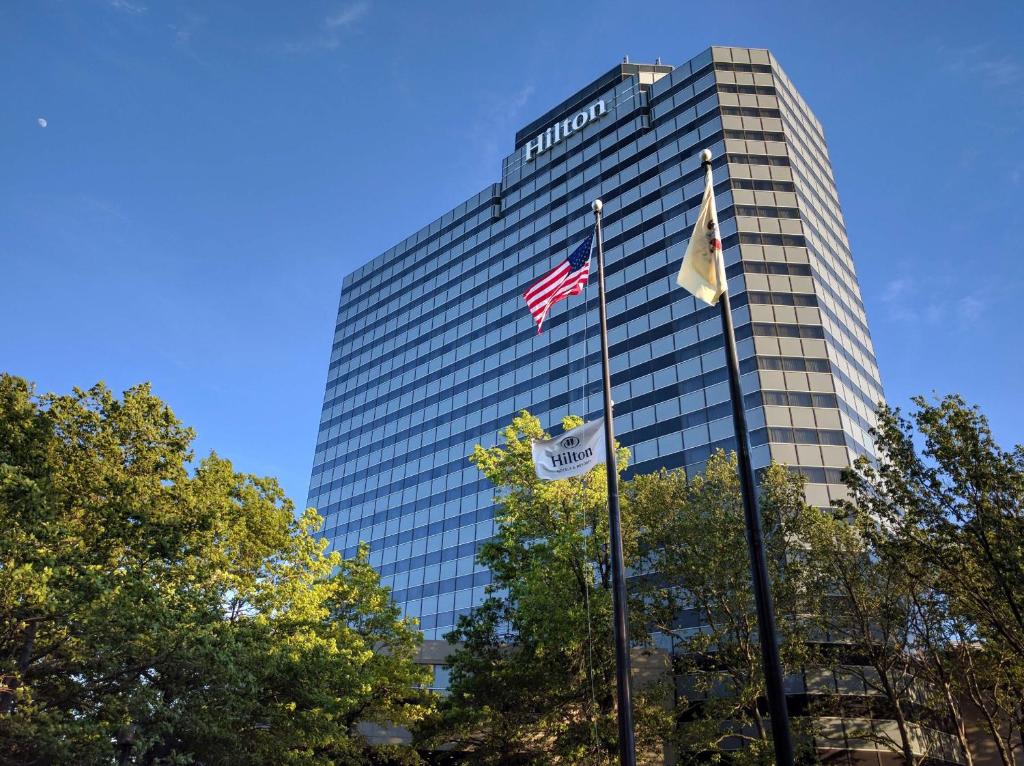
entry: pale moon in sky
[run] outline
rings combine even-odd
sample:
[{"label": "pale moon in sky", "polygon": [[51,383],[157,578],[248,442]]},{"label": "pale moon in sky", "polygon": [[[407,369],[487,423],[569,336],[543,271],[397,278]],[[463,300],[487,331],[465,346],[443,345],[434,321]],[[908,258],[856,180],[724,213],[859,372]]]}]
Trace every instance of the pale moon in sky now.
[{"label": "pale moon in sky", "polygon": [[37,119],[37,121],[38,125],[42,128],[46,128],[48,124],[47,120],[41,117]]}]

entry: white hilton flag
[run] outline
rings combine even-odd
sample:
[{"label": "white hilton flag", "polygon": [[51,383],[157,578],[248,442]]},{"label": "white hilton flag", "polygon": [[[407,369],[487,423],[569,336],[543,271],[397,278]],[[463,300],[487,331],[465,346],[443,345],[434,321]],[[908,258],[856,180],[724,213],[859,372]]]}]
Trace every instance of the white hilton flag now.
[{"label": "white hilton flag", "polygon": [[606,452],[603,437],[604,419],[600,418],[570,430],[553,439],[532,442],[532,451],[537,477],[543,480],[554,480],[583,475],[595,466],[605,462]]},{"label": "white hilton flag", "polygon": [[680,271],[677,277],[677,283],[700,300],[711,305],[716,304],[720,295],[726,290],[725,268],[711,176],[708,172],[705,190],[699,214],[686,250]]}]

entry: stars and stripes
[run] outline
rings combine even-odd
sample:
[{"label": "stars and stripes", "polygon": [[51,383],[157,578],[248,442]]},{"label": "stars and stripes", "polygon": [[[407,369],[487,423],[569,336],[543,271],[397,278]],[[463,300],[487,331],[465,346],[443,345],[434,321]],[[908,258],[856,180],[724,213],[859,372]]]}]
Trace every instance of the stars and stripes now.
[{"label": "stars and stripes", "polygon": [[529,288],[523,296],[538,328],[538,335],[541,331],[544,319],[554,303],[569,296],[580,294],[589,279],[591,254],[594,235],[592,231],[586,240],[579,245],[560,265]]}]

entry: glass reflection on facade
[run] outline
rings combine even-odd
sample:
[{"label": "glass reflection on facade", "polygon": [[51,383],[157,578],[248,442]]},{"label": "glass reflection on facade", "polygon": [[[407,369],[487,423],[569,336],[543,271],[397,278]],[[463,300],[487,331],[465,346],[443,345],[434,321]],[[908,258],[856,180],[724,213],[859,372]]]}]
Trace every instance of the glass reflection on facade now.
[{"label": "glass reflection on facade", "polygon": [[[563,259],[592,226],[591,200],[604,201],[610,347],[618,439],[633,451],[632,473],[679,467],[698,472],[714,449],[734,447],[718,308],[699,304],[673,282],[703,193],[699,151],[710,147],[756,468],[778,459],[807,476],[809,501],[826,507],[841,493],[840,472],[857,455],[871,452],[868,432],[881,385],[821,126],[768,50],[714,47],[678,67],[622,63],[519,131],[512,152],[502,163],[501,179],[344,278],[308,500],[326,519],[325,533],[334,548],[352,556],[361,540],[370,544],[372,562],[406,613],[418,617],[427,639],[441,638],[482,596],[490,574],[475,564],[474,553],[495,531],[492,489],[466,460],[477,442],[489,447],[516,412],[528,408],[552,431],[566,414],[601,414],[596,287],[555,306],[539,337],[520,295],[532,282]],[[536,139],[551,127],[580,124],[544,151],[536,152]],[[582,112],[596,119],[572,121]]]}]

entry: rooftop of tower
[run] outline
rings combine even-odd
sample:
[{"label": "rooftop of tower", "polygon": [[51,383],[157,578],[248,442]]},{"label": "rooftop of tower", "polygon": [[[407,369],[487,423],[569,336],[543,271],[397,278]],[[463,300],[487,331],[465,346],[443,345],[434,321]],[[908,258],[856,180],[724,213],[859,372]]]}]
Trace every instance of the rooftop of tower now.
[{"label": "rooftop of tower", "polygon": [[610,87],[630,77],[636,77],[640,82],[641,88],[645,88],[664,75],[672,71],[675,67],[658,63],[652,64],[624,62],[616,66],[531,122],[517,132],[515,138],[515,148],[520,149],[539,132],[545,128],[559,116],[579,110],[589,105],[593,98]]}]

